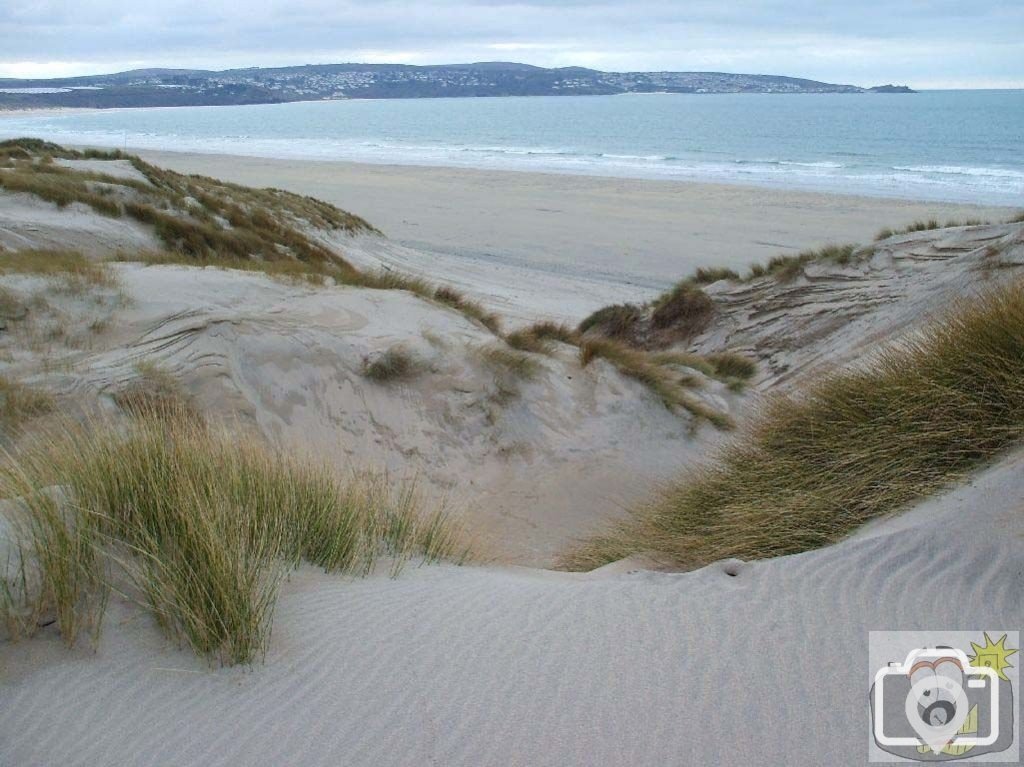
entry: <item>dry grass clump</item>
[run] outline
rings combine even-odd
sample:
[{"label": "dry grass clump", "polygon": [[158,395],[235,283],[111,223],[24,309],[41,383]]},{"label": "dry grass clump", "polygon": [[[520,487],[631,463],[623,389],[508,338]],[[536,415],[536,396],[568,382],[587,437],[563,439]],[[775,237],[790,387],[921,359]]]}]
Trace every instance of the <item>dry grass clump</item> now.
[{"label": "dry grass clump", "polygon": [[0,285],[0,329],[3,329],[4,321],[21,319],[26,316],[28,309],[26,302],[18,295],[4,286]]},{"label": "dry grass clump", "polygon": [[1009,218],[1006,223],[1024,223],[1024,211],[1023,211]]},{"label": "dry grass clump", "polygon": [[114,288],[118,286],[118,280],[107,264],[90,260],[78,251],[38,249],[28,249],[5,253],[0,263],[0,273],[11,274],[29,274],[57,280],[59,291],[75,294],[80,294],[93,287]]},{"label": "dry grass clump", "polygon": [[894,229],[887,227],[880,230],[875,237],[875,241],[880,241],[894,236],[943,228],[982,226],[989,222],[976,218],[970,218],[963,220],[949,219],[943,225],[935,218],[926,220],[918,220],[901,229]]},{"label": "dry grass clump", "polygon": [[698,287],[684,280],[678,284],[669,292],[655,300],[651,321],[654,328],[662,330],[670,327],[680,336],[687,337],[697,334],[706,327],[714,313],[714,304],[711,298]]},{"label": "dry grass clump", "polygon": [[716,377],[723,379],[733,379],[741,381],[746,381],[754,377],[757,371],[757,364],[749,358],[733,352],[723,352],[704,355],[703,359],[713,367]]},{"label": "dry grass clump", "polygon": [[580,363],[585,366],[598,357],[607,360],[623,375],[638,381],[647,387],[658,396],[669,410],[680,408],[688,412],[698,419],[706,419],[720,429],[732,429],[732,421],[727,415],[711,408],[685,390],[688,380],[671,369],[671,365],[680,363],[682,355],[670,358],[646,353],[610,339],[602,338],[587,338],[580,343]]},{"label": "dry grass clump", "polygon": [[136,377],[126,386],[113,394],[113,401],[128,415],[138,418],[162,417],[169,414],[201,420],[199,412],[194,405],[191,398],[179,380],[169,370],[149,360],[143,360],[135,365]]},{"label": "dry grass clump", "polygon": [[51,394],[0,375],[0,433],[9,434],[30,419],[52,412],[55,407],[55,400]]},{"label": "dry grass clump", "polygon": [[405,290],[425,299],[435,301],[456,310],[466,317],[479,323],[496,335],[501,334],[501,317],[486,310],[480,302],[468,298],[460,291],[448,285],[437,286],[425,279],[401,274],[391,270],[383,269],[375,273],[361,273],[354,283],[367,288],[391,290]]},{"label": "dry grass clump", "polygon": [[578,332],[582,334],[593,332],[612,339],[626,340],[636,335],[636,328],[642,321],[644,317],[644,308],[633,304],[619,304],[603,307],[590,314],[579,323]]},{"label": "dry grass clump", "polygon": [[624,304],[606,306],[592,313],[578,325],[578,334],[592,336],[596,335],[624,342],[639,348],[658,348],[694,335],[706,328],[714,314],[714,302],[702,289],[690,280],[683,280],[672,289],[646,305]]},{"label": "dry grass clump", "polygon": [[101,215],[117,218],[122,215],[121,207],[113,200],[89,189],[81,180],[62,172],[53,172],[41,170],[52,166],[33,165],[29,166],[19,164],[11,168],[0,169],[0,188],[13,193],[19,192],[31,194],[63,208],[75,202],[87,205]]},{"label": "dry grass clump", "polygon": [[590,540],[564,558],[567,567],[585,570],[646,549],[664,552],[681,566],[694,567],[726,557],[753,559],[797,553],[834,543],[868,521],[895,511],[960,479],[1024,437],[1024,283],[1019,283],[957,306],[922,332],[882,351],[866,366],[836,374],[812,386],[800,397],[780,399],[768,407],[746,434],[723,450],[714,464],[683,478],[651,501],[634,509],[630,517],[604,534]]},{"label": "dry grass clump", "polygon": [[757,372],[757,365],[753,360],[733,352],[725,352],[702,355],[686,352],[668,351],[649,354],[650,360],[661,365],[686,367],[697,371],[708,377],[724,382],[734,391],[742,391],[745,385]]},{"label": "dry grass clump", "polygon": [[736,281],[740,281],[740,275],[735,271],[731,269],[723,267],[699,267],[689,279],[690,282],[697,285],[705,285],[714,283],[723,280]]},{"label": "dry grass clump", "polygon": [[130,253],[118,253],[113,260],[121,262],[139,263],[156,266],[165,265],[177,265],[234,270],[263,274],[273,279],[291,282],[322,286],[332,279],[338,282],[344,282],[347,276],[344,268],[336,267],[329,263],[312,263],[294,260],[282,260],[268,261],[250,258],[206,255],[194,257],[173,251],[134,251]]},{"label": "dry grass clump", "polygon": [[774,257],[765,264],[755,264],[751,266],[746,281],[758,278],[771,277],[780,282],[788,282],[802,275],[806,265],[814,263],[829,263],[846,266],[872,253],[871,249],[862,249],[853,244],[837,245],[832,244],[816,250],[806,250],[794,255],[782,255]]},{"label": "dry grass clump", "polygon": [[364,359],[362,372],[364,376],[378,383],[388,383],[412,379],[421,373],[424,368],[423,361],[400,343],[389,348],[381,354]]},{"label": "dry grass clump", "polygon": [[494,344],[477,347],[475,351],[481,361],[497,375],[514,380],[534,380],[541,370],[541,366],[536,359],[528,354],[507,346]]},{"label": "dry grass clump", "polygon": [[[166,632],[201,654],[224,663],[246,663],[265,652],[280,578],[286,570],[304,560],[331,572],[366,574],[381,555],[394,556],[397,567],[409,557],[464,559],[468,552],[445,509],[428,510],[413,486],[395,488],[382,477],[355,478],[342,483],[321,465],[268,450],[256,441],[209,427],[173,412],[160,417],[140,417],[121,427],[99,424],[83,427],[69,425],[35,441],[0,467],[0,497],[21,498],[13,515],[23,577],[6,577],[0,590],[0,613],[6,621],[31,632],[32,626],[19,618],[55,611],[62,637],[72,644],[82,627],[97,625],[109,583],[146,605]],[[57,504],[44,488],[60,485],[73,502]]]},{"label": "dry grass clump", "polygon": [[487,311],[480,303],[467,298],[462,293],[455,289],[447,286],[442,286],[434,289],[431,297],[435,300],[457,310],[466,316],[477,321],[493,333],[499,334],[501,330],[501,320],[496,314]]},{"label": "dry grass clump", "polygon": [[575,346],[579,344],[580,337],[578,332],[563,324],[546,321],[537,323],[506,334],[505,339],[509,346],[522,351],[536,353],[549,354],[552,349],[552,343],[557,342]]}]

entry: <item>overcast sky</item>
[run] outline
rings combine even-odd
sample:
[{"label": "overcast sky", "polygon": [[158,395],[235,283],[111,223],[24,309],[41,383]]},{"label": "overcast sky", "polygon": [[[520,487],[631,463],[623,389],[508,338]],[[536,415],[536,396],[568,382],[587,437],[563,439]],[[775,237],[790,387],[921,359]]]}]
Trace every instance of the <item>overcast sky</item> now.
[{"label": "overcast sky", "polygon": [[840,2],[829,0],[695,0],[691,2],[583,0],[424,0],[420,2],[332,0],[158,0],[149,2],[110,0],[0,0],[0,77],[44,77],[100,73],[150,66],[210,68],[344,62],[449,63],[496,60],[518,61],[545,66],[581,65],[607,70],[709,70],[790,75],[866,86],[891,82],[919,87],[1024,87],[1024,0],[875,0]]}]

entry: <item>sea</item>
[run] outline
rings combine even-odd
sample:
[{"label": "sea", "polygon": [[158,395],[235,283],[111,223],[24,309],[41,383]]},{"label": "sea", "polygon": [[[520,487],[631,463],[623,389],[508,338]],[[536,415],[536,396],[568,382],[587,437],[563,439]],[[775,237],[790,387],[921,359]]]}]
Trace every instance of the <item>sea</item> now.
[{"label": "sea", "polygon": [[899,94],[638,94],[611,96],[507,97],[444,99],[342,100],[265,105],[0,113],[0,138],[35,136],[65,144],[387,164],[446,166],[655,179],[702,181],[892,197],[1024,206],[1024,90],[952,90]]}]

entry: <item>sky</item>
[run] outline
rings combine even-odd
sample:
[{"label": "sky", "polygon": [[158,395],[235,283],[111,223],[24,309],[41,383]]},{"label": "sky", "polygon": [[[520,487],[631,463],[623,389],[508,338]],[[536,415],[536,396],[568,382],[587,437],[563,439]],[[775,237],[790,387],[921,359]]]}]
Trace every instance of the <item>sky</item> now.
[{"label": "sky", "polygon": [[350,62],[429,64],[503,60],[546,66],[584,66],[611,71],[694,70],[788,75],[865,86],[894,83],[920,88],[1024,87],[1024,0],[873,0],[841,2],[830,0],[695,0],[691,2],[584,0],[422,0],[418,2],[391,0],[160,0],[153,2],[106,0],[0,0],[0,77],[53,77],[114,72],[143,67],[221,68]]}]

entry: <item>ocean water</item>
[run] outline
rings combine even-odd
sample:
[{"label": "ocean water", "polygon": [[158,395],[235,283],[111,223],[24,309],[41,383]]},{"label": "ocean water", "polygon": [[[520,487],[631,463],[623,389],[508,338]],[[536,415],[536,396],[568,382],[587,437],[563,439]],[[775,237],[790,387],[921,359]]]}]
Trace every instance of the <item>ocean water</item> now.
[{"label": "ocean water", "polygon": [[1024,91],[936,91],[907,95],[794,94],[790,95],[732,94],[726,95],[656,94],[616,96],[332,101],[252,106],[133,109],[86,112],[0,113],[0,137],[37,136],[62,143],[376,163],[453,166],[666,179],[684,179],[922,199],[1024,205]]}]

